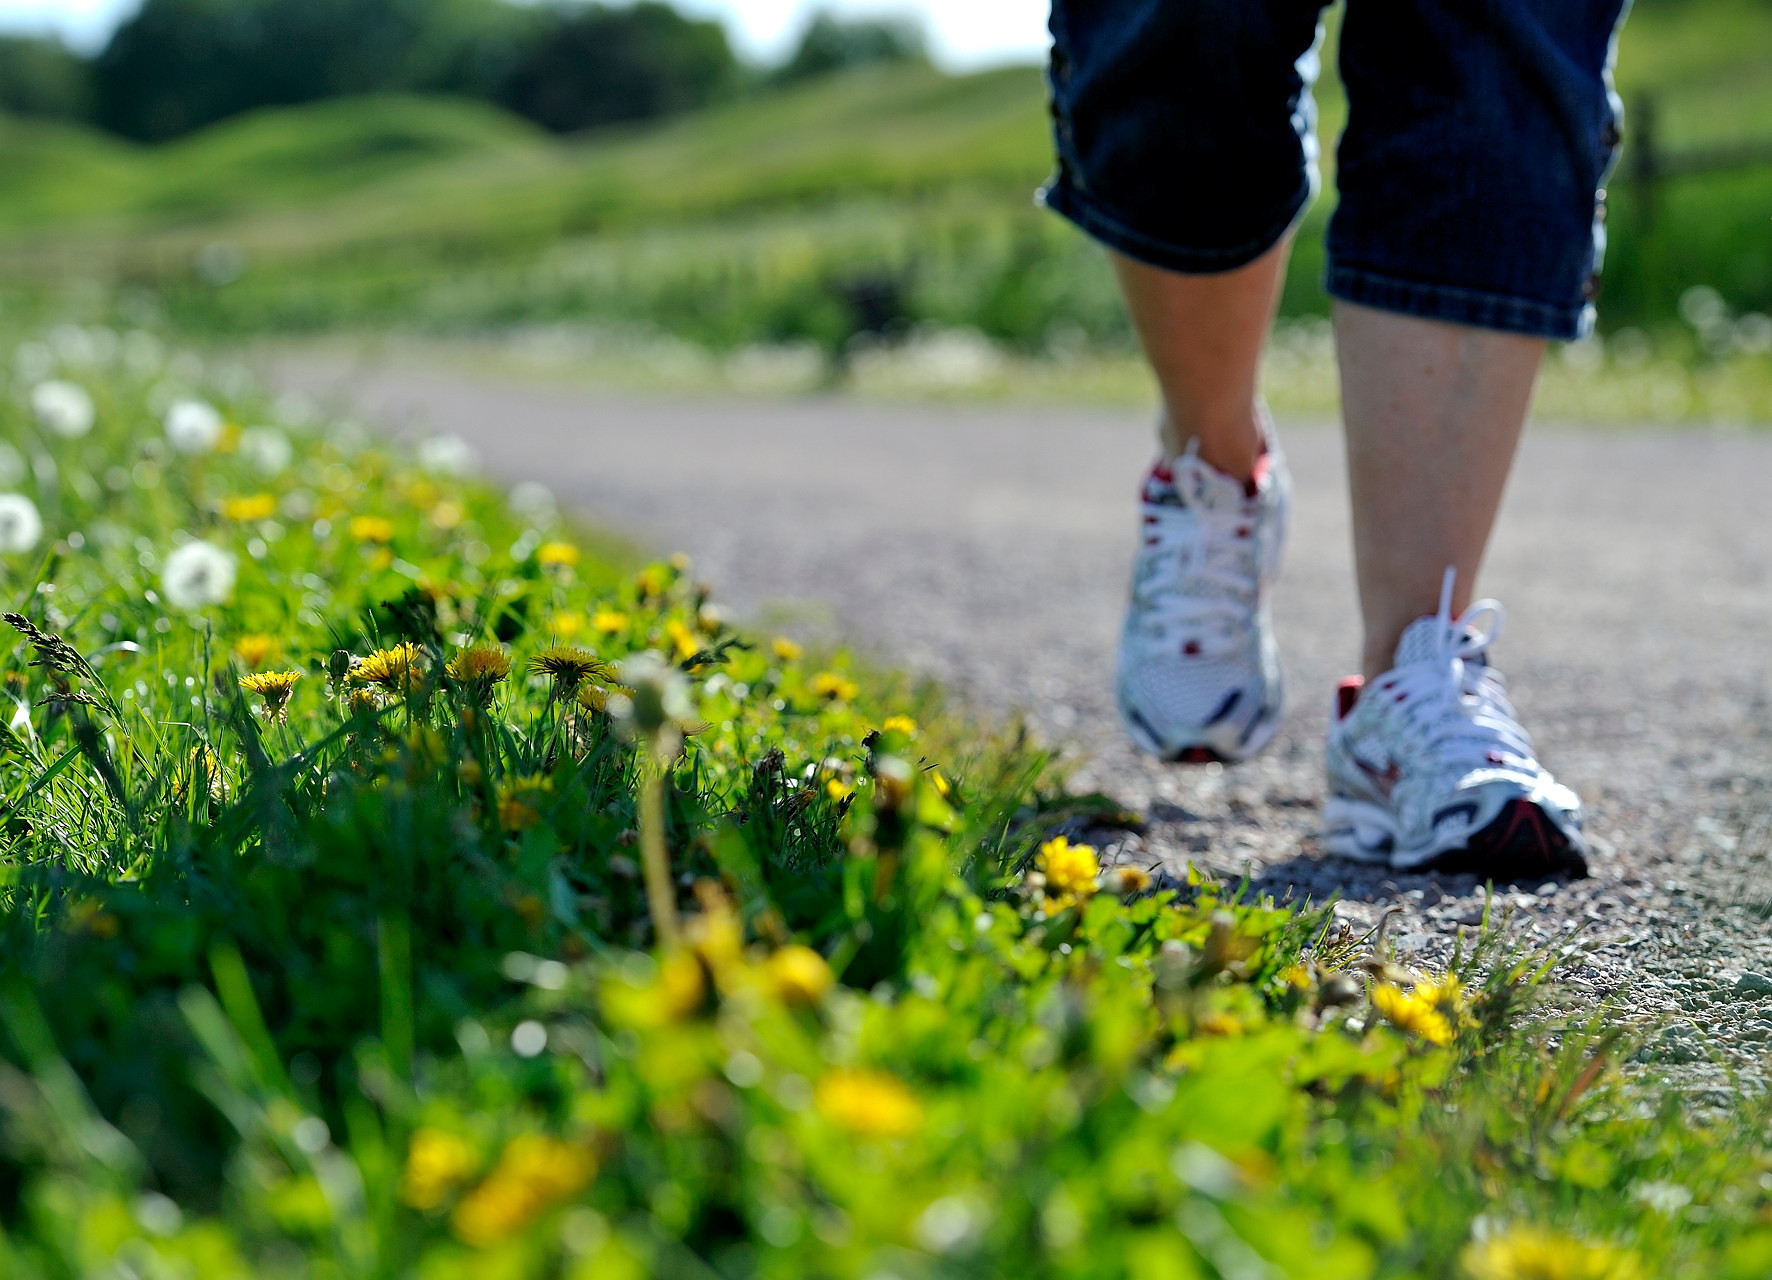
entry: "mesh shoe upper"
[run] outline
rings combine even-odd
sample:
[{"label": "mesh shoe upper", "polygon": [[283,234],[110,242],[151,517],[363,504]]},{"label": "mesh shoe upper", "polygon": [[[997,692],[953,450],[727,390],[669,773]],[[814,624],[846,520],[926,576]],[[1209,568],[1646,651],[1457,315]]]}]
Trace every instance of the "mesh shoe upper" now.
[{"label": "mesh shoe upper", "polygon": [[1168,758],[1240,759],[1264,747],[1277,727],[1282,702],[1281,675],[1264,596],[1277,568],[1289,503],[1289,482],[1283,457],[1271,435],[1255,481],[1248,486],[1200,461],[1194,450],[1149,472],[1142,497],[1143,539],[1134,567],[1131,598],[1121,638],[1117,698],[1129,732],[1143,749]]},{"label": "mesh shoe upper", "polygon": [[[1338,707],[1328,736],[1327,763],[1332,798],[1326,812],[1325,842],[1331,851],[1406,868],[1444,866],[1461,857],[1479,871],[1486,853],[1502,858],[1492,846],[1504,840],[1522,846],[1513,852],[1541,871],[1575,870],[1582,850],[1580,801],[1543,768],[1507,697],[1503,677],[1488,664],[1485,652],[1499,632],[1503,615],[1496,601],[1479,601],[1457,619],[1450,617],[1450,571],[1438,614],[1416,620],[1400,640],[1393,668],[1364,688],[1351,708]],[[1543,819],[1541,830],[1515,830],[1513,823]]]}]

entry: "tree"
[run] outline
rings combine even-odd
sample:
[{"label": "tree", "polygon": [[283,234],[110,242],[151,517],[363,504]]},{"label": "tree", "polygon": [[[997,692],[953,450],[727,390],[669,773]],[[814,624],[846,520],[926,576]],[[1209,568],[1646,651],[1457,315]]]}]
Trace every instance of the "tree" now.
[{"label": "tree", "polygon": [[494,0],[145,0],[139,12],[118,30],[96,64],[100,121],[123,135],[151,142],[171,138],[243,111],[351,94],[394,91],[451,93],[495,100],[557,132],[651,117],[706,104],[728,90],[737,80],[737,63],[718,24],[690,20],[656,0],[624,8],[560,4],[529,6]]},{"label": "tree", "polygon": [[497,0],[146,0],[138,12],[118,29],[96,63],[100,122],[126,136],[149,141],[168,139],[245,110],[349,94],[396,90],[472,93],[485,97],[505,75],[534,16]]},{"label": "tree", "polygon": [[927,60],[926,38],[921,27],[913,18],[844,20],[827,11],[819,11],[810,22],[793,56],[775,73],[778,82],[793,82],[859,66],[898,62],[919,62]]},{"label": "tree", "polygon": [[0,110],[20,115],[82,120],[90,117],[93,101],[93,87],[90,67],[58,41],[26,37],[0,37]]},{"label": "tree", "polygon": [[552,22],[532,38],[497,96],[505,106],[555,132],[568,133],[596,126],[666,115],[703,106],[731,91],[738,79],[738,66],[723,29],[715,22],[690,20],[665,3],[645,0],[630,7],[551,8]]}]

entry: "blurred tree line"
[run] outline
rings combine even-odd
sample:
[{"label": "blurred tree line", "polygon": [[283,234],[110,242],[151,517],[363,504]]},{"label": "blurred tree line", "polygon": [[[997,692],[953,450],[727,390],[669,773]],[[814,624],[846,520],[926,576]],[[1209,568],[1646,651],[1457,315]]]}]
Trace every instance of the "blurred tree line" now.
[{"label": "blurred tree line", "polygon": [[564,133],[691,110],[752,89],[804,79],[857,65],[925,57],[922,33],[913,23],[893,20],[844,21],[824,11],[812,17],[795,52],[781,67],[765,72],[740,63],[719,23],[689,18],[660,0],[618,6],[562,0],[524,6],[502,0],[147,0],[94,58],[82,58],[52,39],[0,37],[0,111],[92,123],[130,139],[158,143],[251,109],[380,91],[452,94],[492,101],[555,132]]}]

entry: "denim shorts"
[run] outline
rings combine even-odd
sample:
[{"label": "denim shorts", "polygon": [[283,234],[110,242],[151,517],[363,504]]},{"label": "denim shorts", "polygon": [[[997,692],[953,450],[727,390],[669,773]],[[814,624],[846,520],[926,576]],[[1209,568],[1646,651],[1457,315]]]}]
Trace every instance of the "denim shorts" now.
[{"label": "denim shorts", "polygon": [[[1350,117],[1336,154],[1339,201],[1328,232],[1327,290],[1338,299],[1417,316],[1555,339],[1575,339],[1591,331],[1604,241],[1604,181],[1617,149],[1622,111],[1610,80],[1615,34],[1629,0],[1349,0],[1339,52]],[[1311,86],[1318,70],[1322,0],[1053,0],[1050,27],[1054,42],[1048,78],[1058,161],[1042,201],[1115,251],[1158,267],[1189,274],[1228,271],[1261,256],[1295,225],[1318,187]]]}]

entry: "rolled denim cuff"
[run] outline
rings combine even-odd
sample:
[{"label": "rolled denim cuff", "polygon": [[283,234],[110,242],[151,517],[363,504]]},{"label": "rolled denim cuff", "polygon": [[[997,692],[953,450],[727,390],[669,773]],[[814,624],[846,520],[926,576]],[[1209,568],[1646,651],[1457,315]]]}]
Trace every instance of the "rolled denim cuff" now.
[{"label": "rolled denim cuff", "polygon": [[1231,271],[1255,261],[1271,249],[1300,221],[1314,194],[1314,175],[1306,174],[1296,194],[1265,221],[1259,234],[1239,244],[1226,247],[1199,247],[1182,245],[1141,233],[1108,213],[1060,174],[1039,191],[1036,198],[1044,207],[1070,221],[1096,241],[1128,257],[1154,267],[1182,274],[1216,274]]},{"label": "rolled denim cuff", "polygon": [[1565,306],[1446,285],[1407,281],[1348,266],[1330,264],[1324,283],[1329,294],[1337,299],[1382,310],[1463,325],[1561,341],[1575,341],[1592,333],[1597,315],[1591,301]]}]

